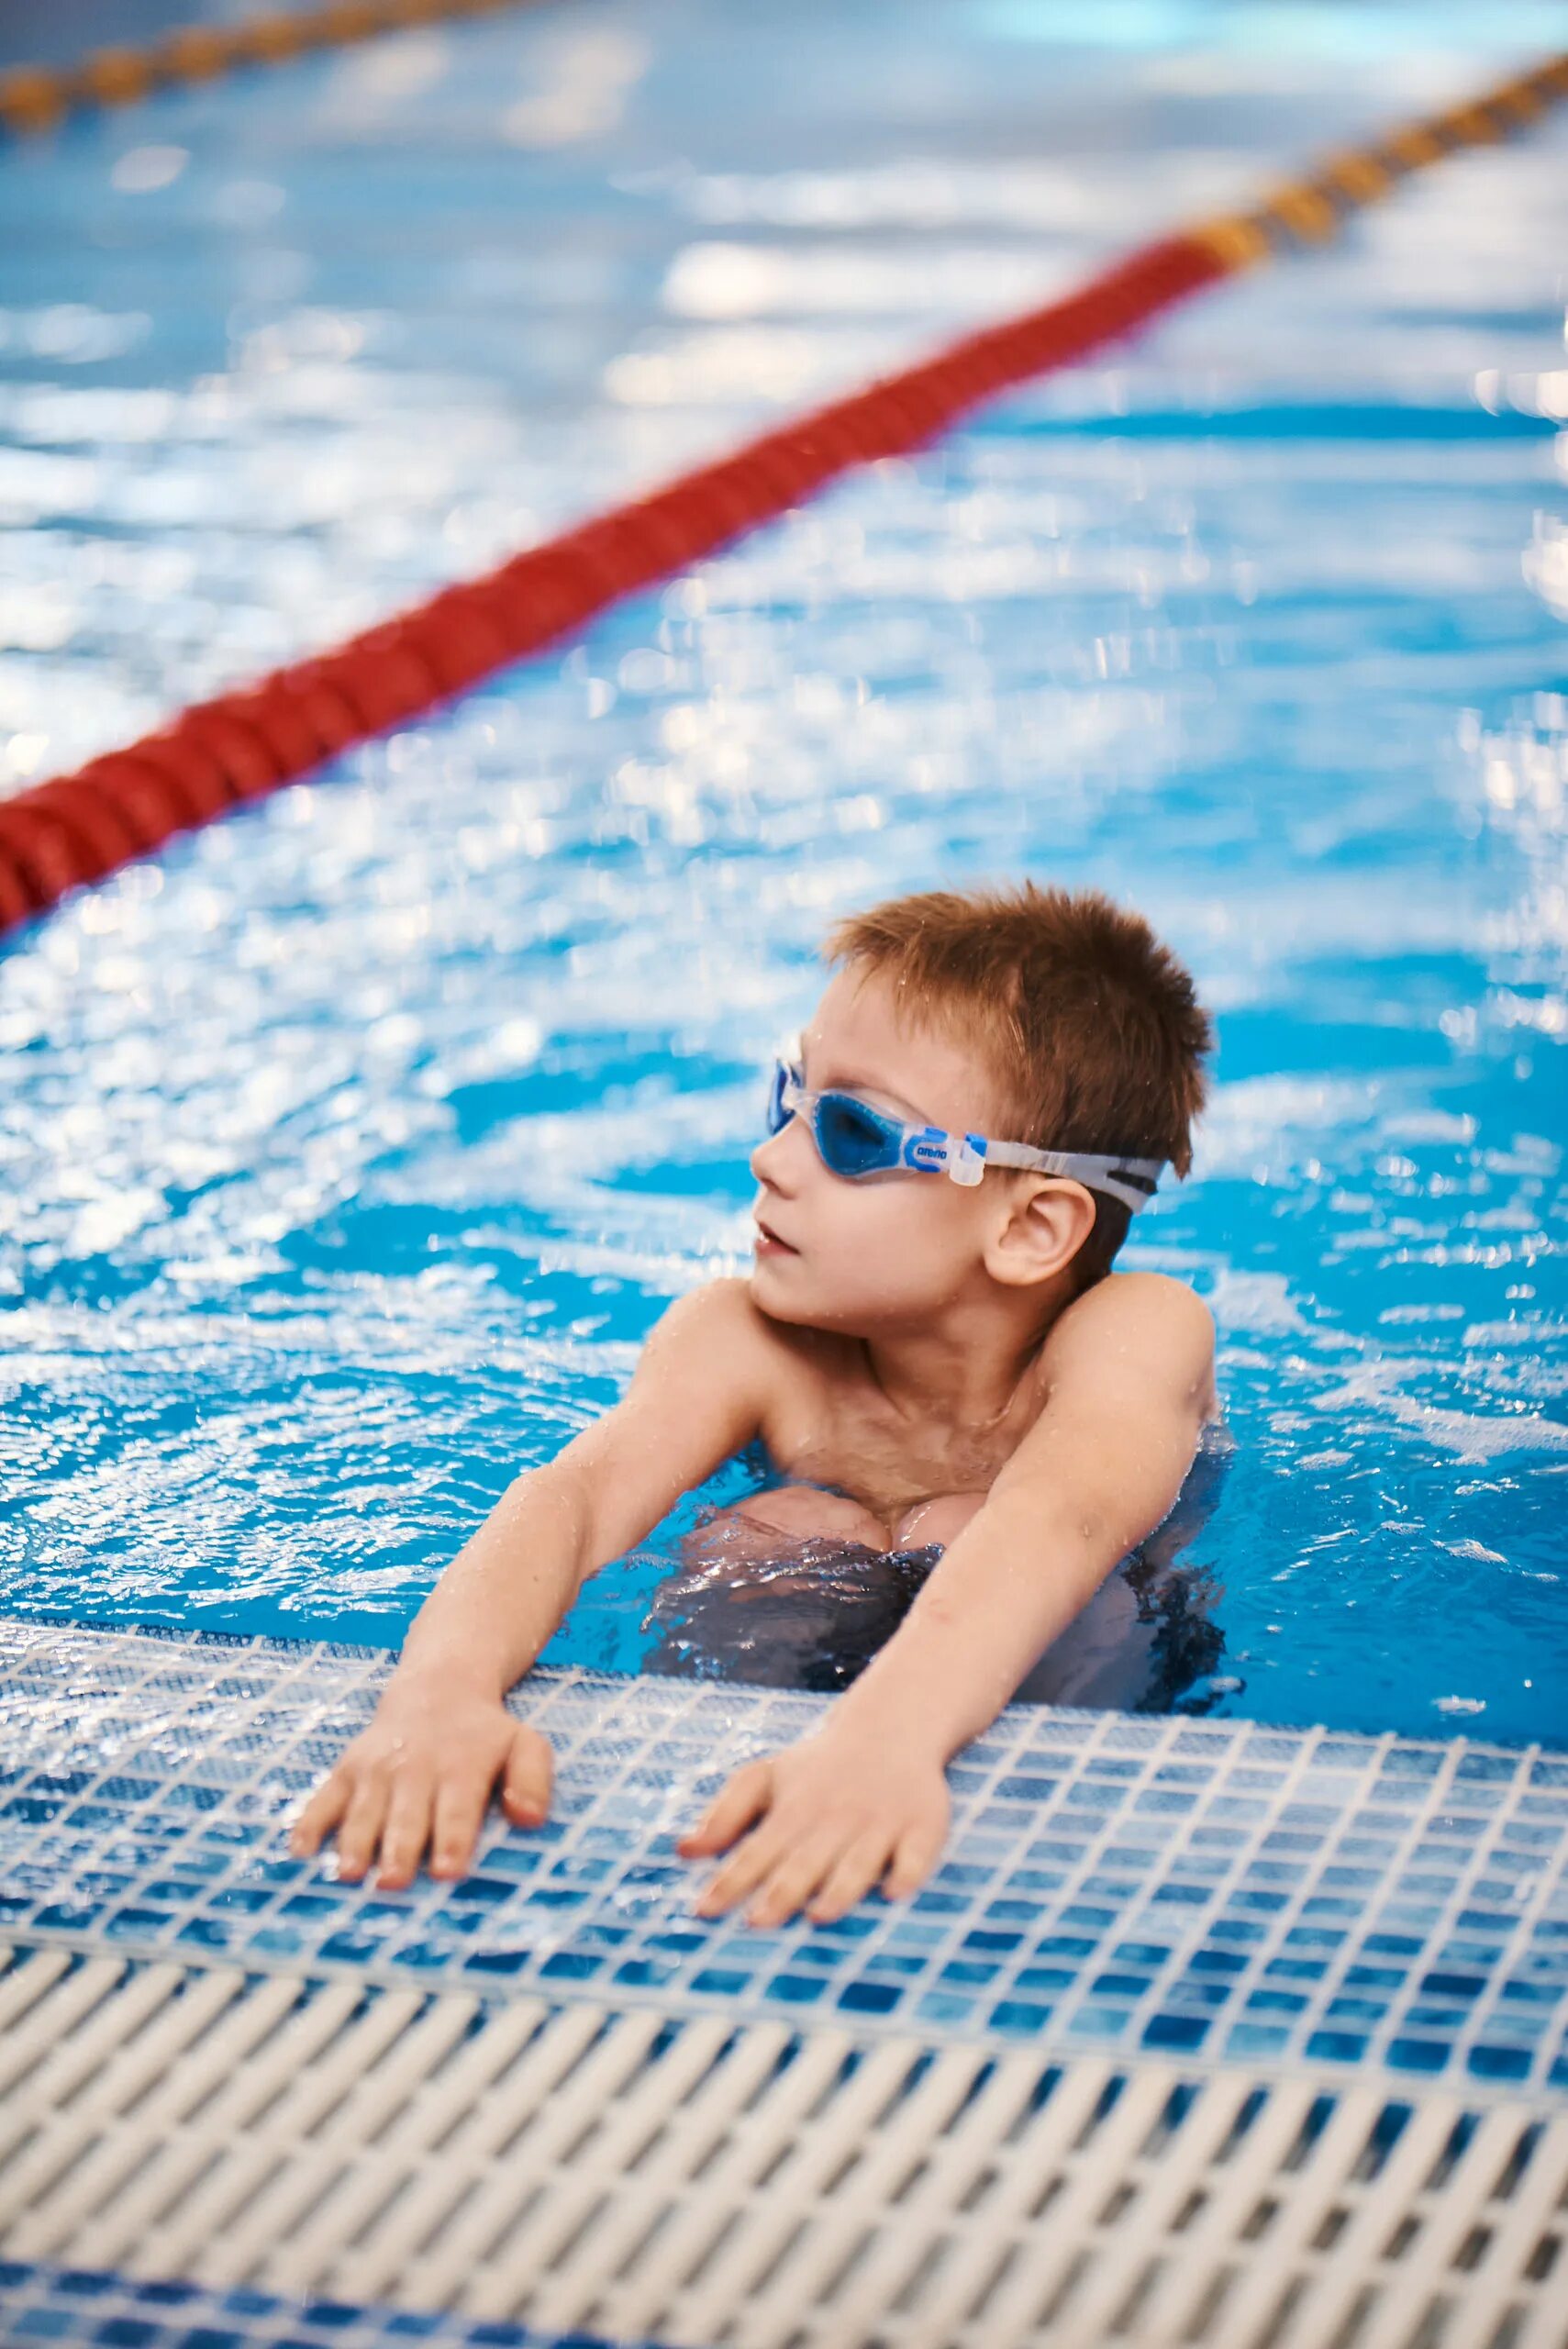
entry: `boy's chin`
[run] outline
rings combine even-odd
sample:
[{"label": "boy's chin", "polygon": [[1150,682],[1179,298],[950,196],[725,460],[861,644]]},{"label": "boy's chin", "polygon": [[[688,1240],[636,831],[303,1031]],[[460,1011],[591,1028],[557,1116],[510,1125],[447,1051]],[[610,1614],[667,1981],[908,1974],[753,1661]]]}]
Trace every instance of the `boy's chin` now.
[{"label": "boy's chin", "polygon": [[783,1323],[853,1338],[871,1339],[907,1322],[910,1315],[900,1300],[846,1297],[843,1288],[828,1289],[826,1285],[800,1276],[799,1258],[762,1259],[754,1263],[749,1281],[753,1301],[769,1318]]},{"label": "boy's chin", "polygon": [[788,1273],[798,1266],[799,1259],[794,1256],[779,1259],[764,1255],[754,1260],[749,1277],[749,1285],[754,1303],[773,1319],[817,1327],[818,1318],[815,1308],[817,1300],[812,1296],[812,1283],[790,1278]]}]

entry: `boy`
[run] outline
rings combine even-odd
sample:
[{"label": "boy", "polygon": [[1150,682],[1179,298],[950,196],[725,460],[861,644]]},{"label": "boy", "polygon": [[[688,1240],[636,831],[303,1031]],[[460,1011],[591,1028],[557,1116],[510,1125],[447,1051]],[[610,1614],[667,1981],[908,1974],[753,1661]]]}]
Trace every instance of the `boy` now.
[{"label": "boy", "polygon": [[827,945],[835,971],[793,1066],[780,1064],[759,1150],[753,1271],[681,1298],[653,1330],[624,1399],[547,1465],[517,1478],[420,1609],[375,1716],[301,1812],[292,1848],[306,1856],[336,1830],[340,1876],[406,1886],[428,1845],[433,1876],[464,1872],[495,1786],[514,1825],[539,1825],[550,1806],[550,1755],[543,1736],[508,1714],[502,1699],[564,1618],[585,1577],[631,1547],[691,1488],[754,1439],[789,1480],[725,1513],[743,1545],[828,1538],[884,1551],[935,1544],[943,1552],[895,1632],[804,1740],[736,1772],[678,1848],[692,1860],[728,1852],[695,1906],[711,1916],[745,1900],[751,1924],[839,1918],[871,1888],[906,1897],[936,1865],[949,1827],[945,1764],[985,1727],[1122,1558],[1167,1515],[1216,1403],[1208,1312],[1184,1286],[1158,1275],[1106,1275],[1164,1162],[1184,1175],[1211,1034],[1188,977],[1140,918],[1092,893],[1018,890],[929,894],[890,902],[838,925]]}]

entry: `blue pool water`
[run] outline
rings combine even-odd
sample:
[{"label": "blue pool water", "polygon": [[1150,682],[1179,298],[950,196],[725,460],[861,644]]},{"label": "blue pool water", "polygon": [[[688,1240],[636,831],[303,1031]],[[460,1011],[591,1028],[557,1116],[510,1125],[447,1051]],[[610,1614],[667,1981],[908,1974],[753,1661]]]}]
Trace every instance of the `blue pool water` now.
[{"label": "blue pool water", "polygon": [[[1215,1308],[1232,1454],[1182,1558],[1224,1643],[1183,1701],[1269,1720],[1562,1742],[1568,1651],[1562,1069],[1568,1030],[1562,251],[1568,137],[1552,128],[1428,175],[1334,251],[1232,284],[1097,363],[1006,399],[924,457],[880,468],[430,721],[74,900],[2,958],[0,1609],[394,1642],[438,1571],[506,1484],[611,1400],[668,1298],[744,1257],[761,1064],[813,999],[815,941],[837,913],[892,890],[1026,870],[1138,902],[1192,963],[1220,1028],[1218,1082],[1193,1180],[1144,1218],[1129,1260],[1188,1276]],[[0,792],[125,738],[179,703],[350,628],[951,331],[1065,285],[1114,250],[1234,199],[1354,130],[1479,86],[1563,37],[1562,8],[1107,7],[1093,43],[1024,0],[737,12],[707,0],[631,8],[588,5],[397,40],[144,108],[0,157]],[[635,1668],[670,1538],[600,1578],[550,1656]]]}]

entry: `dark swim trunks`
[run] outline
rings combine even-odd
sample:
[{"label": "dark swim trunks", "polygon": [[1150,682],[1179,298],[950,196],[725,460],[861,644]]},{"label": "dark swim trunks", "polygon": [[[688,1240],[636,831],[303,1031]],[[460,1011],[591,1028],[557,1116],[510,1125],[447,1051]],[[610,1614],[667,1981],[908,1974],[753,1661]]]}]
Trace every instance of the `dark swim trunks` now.
[{"label": "dark swim trunks", "polygon": [[[662,1635],[641,1666],[648,1673],[829,1692],[848,1687],[896,1630],[942,1551],[939,1546],[892,1553],[818,1541],[794,1545],[786,1555],[676,1575],[657,1593],[648,1620]],[[1142,1611],[1124,1569],[1118,1568],[1032,1669],[1017,1692],[1018,1700],[1132,1709],[1148,1700],[1156,1678],[1157,1615]]]},{"label": "dark swim trunks", "polygon": [[781,1536],[779,1553],[769,1558],[713,1559],[673,1576],[656,1592],[647,1622],[662,1635],[641,1666],[646,1672],[830,1692],[849,1686],[896,1628],[941,1550],[936,1548],[889,1553],[827,1538],[791,1542]]},{"label": "dark swim trunks", "polygon": [[[849,1686],[897,1629],[943,1550],[938,1545],[887,1553],[824,1537],[793,1542],[781,1535],[777,1553],[765,1558],[700,1554],[658,1588],[643,1628],[658,1635],[640,1669],[673,1676],[831,1693]],[[1224,1457],[1205,1447],[1172,1514],[1141,1548],[1112,1572],[1088,1604],[1037,1662],[1016,1692],[1015,1701],[1162,1712],[1216,1665],[1224,1640],[1207,1614],[1212,1594],[1204,1578],[1173,1564],[1175,1557],[1205,1523],[1218,1496]]]}]

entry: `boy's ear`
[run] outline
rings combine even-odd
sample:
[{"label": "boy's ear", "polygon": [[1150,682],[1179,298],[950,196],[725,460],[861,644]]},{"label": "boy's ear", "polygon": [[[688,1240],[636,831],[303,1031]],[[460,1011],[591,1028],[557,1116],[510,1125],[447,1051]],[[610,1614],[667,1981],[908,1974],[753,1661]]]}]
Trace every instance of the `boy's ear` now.
[{"label": "boy's ear", "polygon": [[995,1229],[985,1254],[986,1269],[1004,1286],[1022,1286],[1037,1285],[1062,1272],[1093,1230],[1096,1213],[1095,1199],[1083,1185],[1068,1180],[1030,1176],[1020,1183],[1005,1217]]}]

